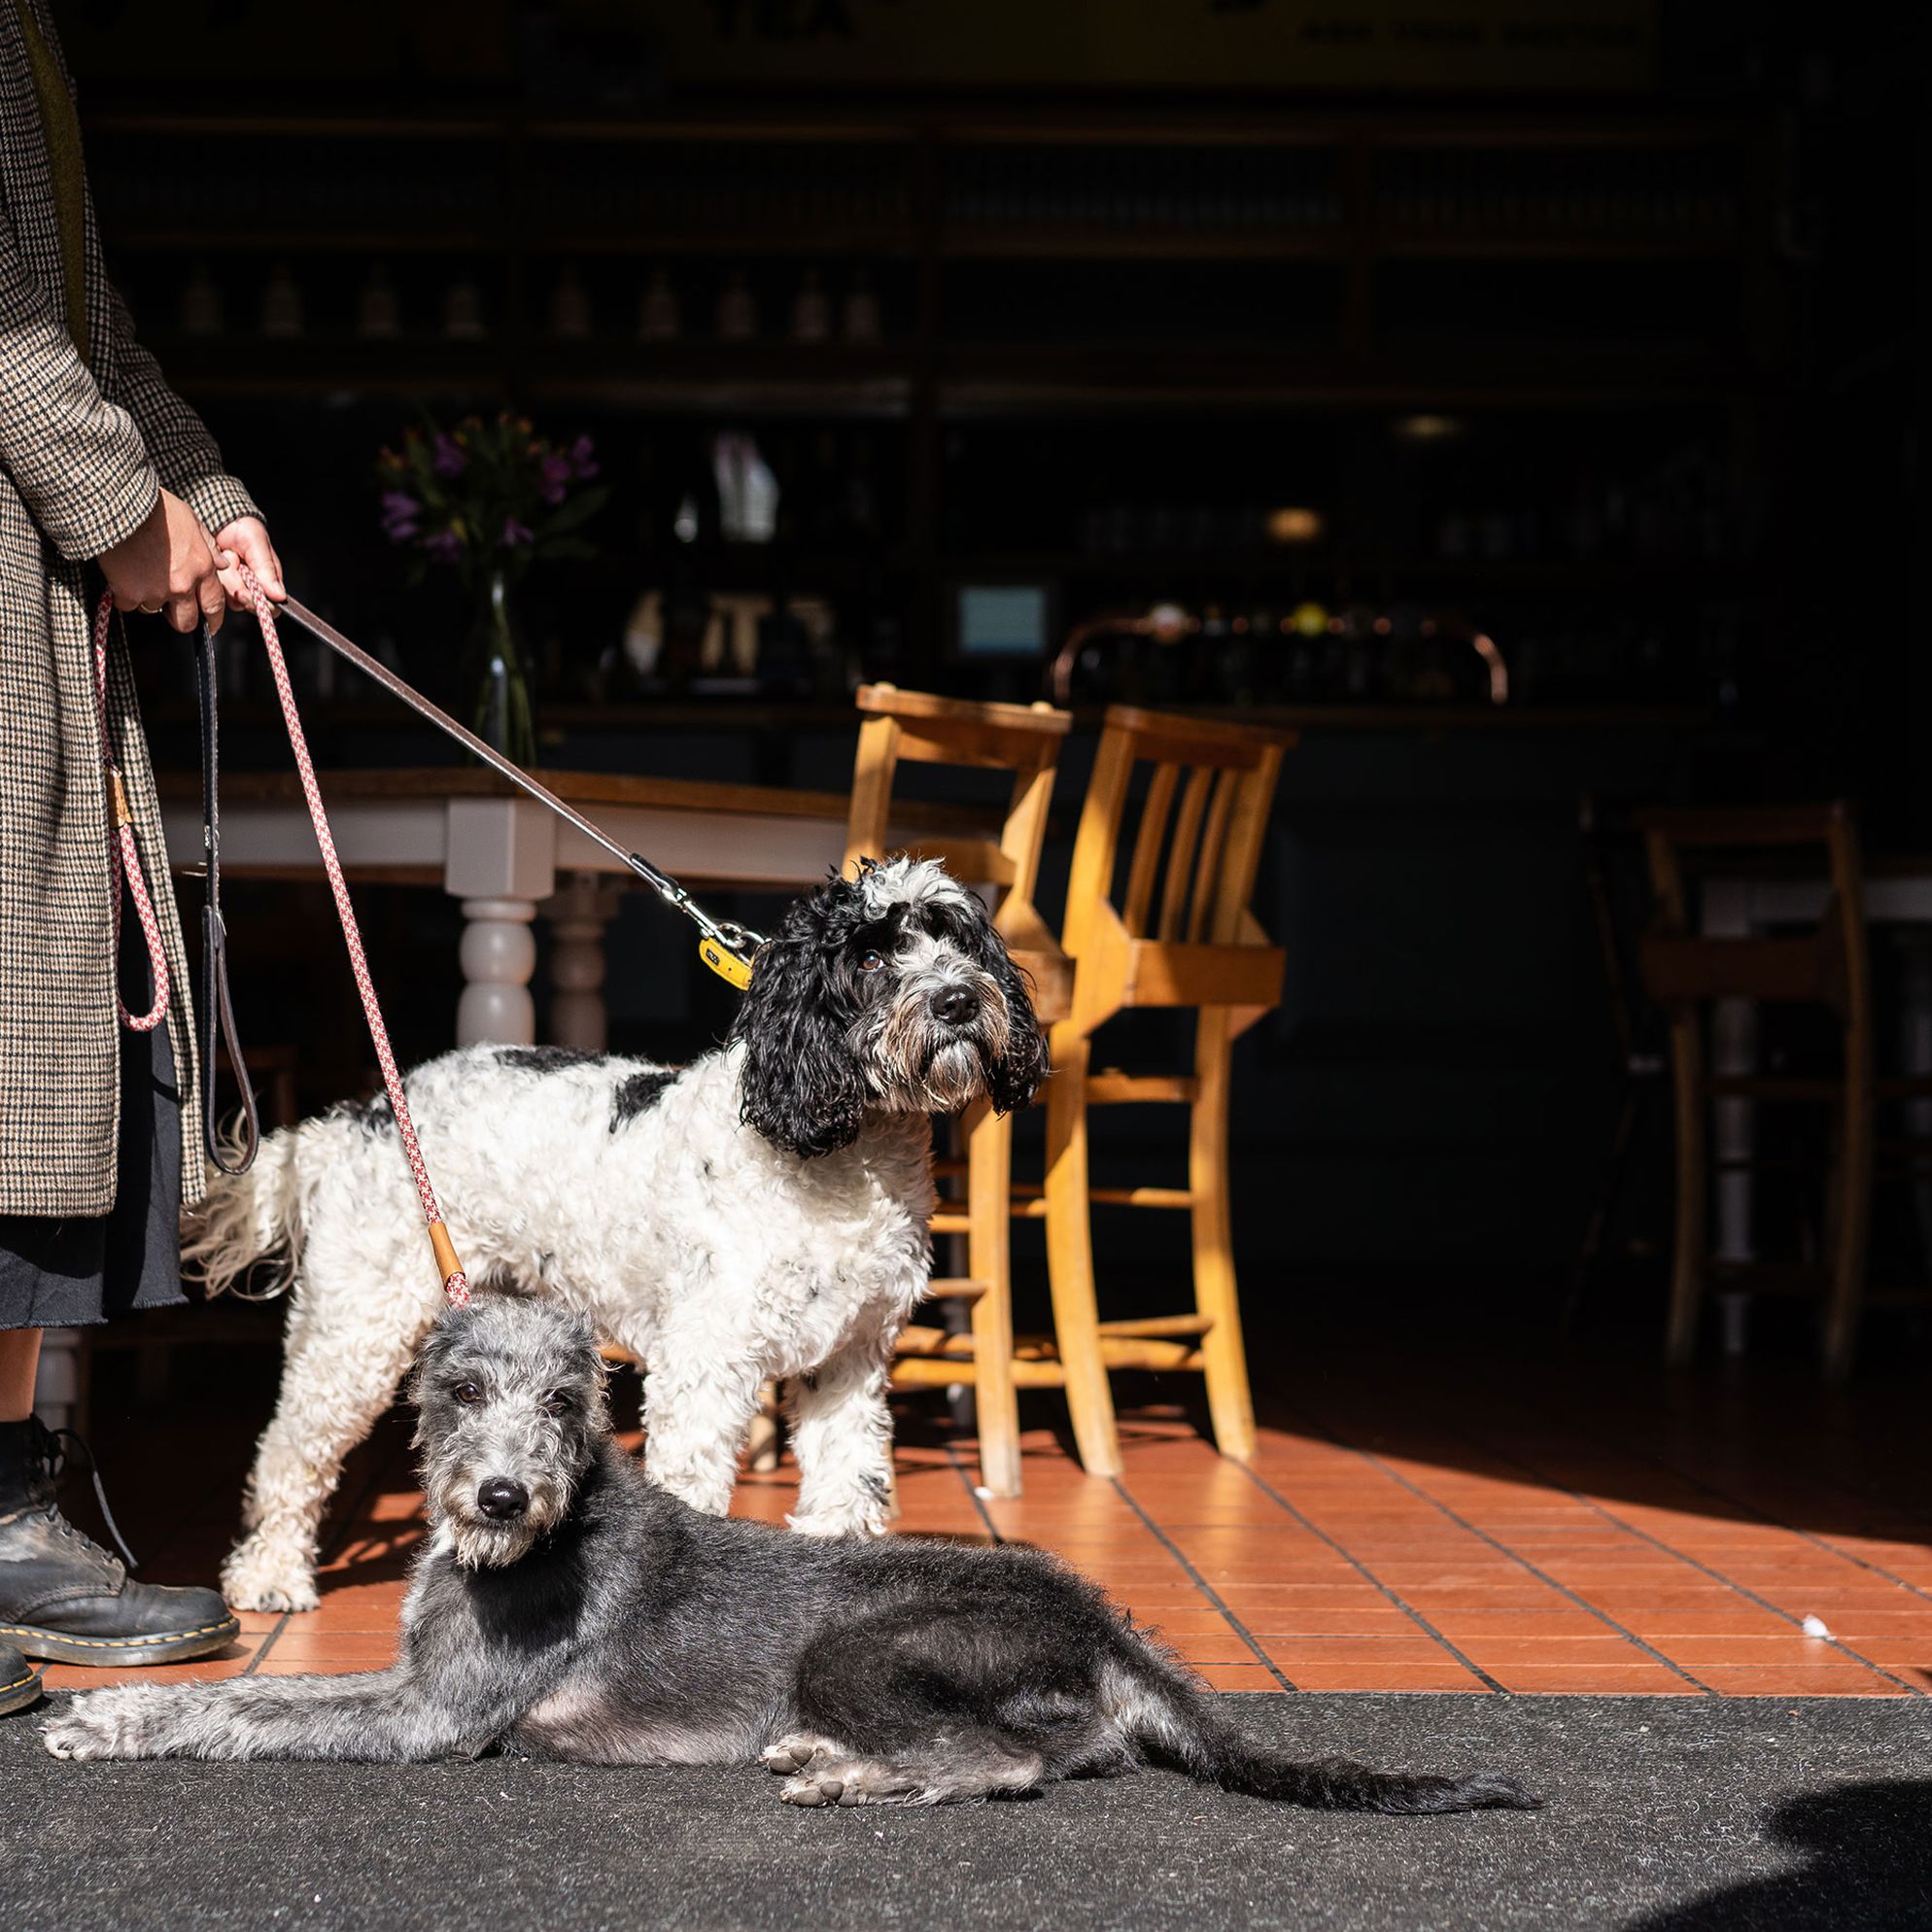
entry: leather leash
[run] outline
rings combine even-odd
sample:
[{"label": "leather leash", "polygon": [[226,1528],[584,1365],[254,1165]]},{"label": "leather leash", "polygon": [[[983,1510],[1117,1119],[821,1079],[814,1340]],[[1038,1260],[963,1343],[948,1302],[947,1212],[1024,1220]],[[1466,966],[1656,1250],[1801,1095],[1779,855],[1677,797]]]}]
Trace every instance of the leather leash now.
[{"label": "leather leash", "polygon": [[[219,787],[219,710],[215,633],[204,621],[195,661],[201,738],[205,898],[202,912],[204,977],[202,1022],[202,1128],[207,1156],[222,1173],[236,1177],[251,1168],[259,1146],[259,1125],[255,1097],[235,1020],[228,976],[225,927],[221,908]],[[231,1165],[219,1131],[217,1090],[218,1052],[224,1043],[241,1096],[243,1137],[239,1156]]]},{"label": "leather leash", "polygon": [[477,758],[569,824],[649,884],[665,903],[693,920],[700,932],[699,955],[706,965],[742,991],[750,984],[752,953],[766,942],[763,935],[735,921],[713,919],[677,880],[618,842],[475,734],[463,726],[394,672],[291,596],[274,607],[399,699]]}]

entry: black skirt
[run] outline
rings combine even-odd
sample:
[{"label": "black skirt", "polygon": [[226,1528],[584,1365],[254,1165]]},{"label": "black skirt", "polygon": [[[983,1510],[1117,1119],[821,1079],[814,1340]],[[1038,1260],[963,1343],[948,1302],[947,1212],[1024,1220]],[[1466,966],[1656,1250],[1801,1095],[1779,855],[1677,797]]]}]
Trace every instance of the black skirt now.
[{"label": "black skirt", "polygon": [[[123,1313],[184,1304],[179,1276],[182,1103],[168,1030],[176,1022],[173,1016],[147,1034],[120,1029],[121,1087],[117,1193],[114,1208],[105,1216],[48,1217],[0,1215],[0,1329],[96,1326]],[[143,983],[148,976],[138,921],[126,919],[136,950],[130,959],[125,928],[121,955],[124,976]]]}]

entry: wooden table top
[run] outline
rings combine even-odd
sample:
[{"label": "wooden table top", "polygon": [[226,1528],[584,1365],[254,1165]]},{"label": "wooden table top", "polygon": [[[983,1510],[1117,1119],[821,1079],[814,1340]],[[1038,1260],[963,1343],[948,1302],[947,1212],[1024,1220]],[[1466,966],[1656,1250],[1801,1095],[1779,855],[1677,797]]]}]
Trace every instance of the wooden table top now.
[{"label": "wooden table top", "polygon": [[[598,806],[719,814],[845,820],[850,801],[845,793],[624,774],[535,770],[530,775],[567,802],[580,808]],[[380,800],[386,802],[528,796],[497,772],[481,767],[362,768],[317,774],[325,803]],[[896,801],[892,814],[896,824],[936,831],[982,832],[1000,823],[998,809]],[[223,805],[303,802],[297,774],[288,771],[222,774],[221,794]],[[156,774],[159,795],[169,802],[200,799],[200,774],[170,769]]]}]

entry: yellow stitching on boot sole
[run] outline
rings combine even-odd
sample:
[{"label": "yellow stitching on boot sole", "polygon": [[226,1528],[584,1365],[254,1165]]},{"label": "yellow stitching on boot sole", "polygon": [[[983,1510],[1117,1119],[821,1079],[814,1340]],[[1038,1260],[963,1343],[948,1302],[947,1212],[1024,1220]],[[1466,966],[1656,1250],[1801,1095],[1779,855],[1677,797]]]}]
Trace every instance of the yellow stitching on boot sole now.
[{"label": "yellow stitching on boot sole", "polygon": [[9,1683],[0,1686],[0,1695],[5,1695],[24,1686],[38,1681],[38,1673],[29,1671],[26,1674]]},{"label": "yellow stitching on boot sole", "polygon": [[0,1626],[0,1637],[15,1636],[48,1639],[80,1647],[127,1648],[164,1644],[230,1630],[239,1635],[239,1621],[229,1616],[217,1624],[166,1635],[110,1639],[91,1639],[68,1637],[50,1629],[20,1626]]}]

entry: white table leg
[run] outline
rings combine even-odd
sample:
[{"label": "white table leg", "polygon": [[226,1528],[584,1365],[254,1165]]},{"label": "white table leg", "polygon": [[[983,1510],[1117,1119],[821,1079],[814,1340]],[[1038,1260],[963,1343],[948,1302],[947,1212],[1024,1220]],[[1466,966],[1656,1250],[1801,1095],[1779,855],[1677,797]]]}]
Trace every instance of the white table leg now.
[{"label": "white table leg", "polygon": [[[1742,1264],[1755,1259],[1753,1231],[1754,1177],[1749,1169],[1720,1167],[1715,1180],[1716,1250],[1718,1259]],[[1748,1075],[1756,1068],[1757,1018],[1754,1002],[1742,999],[1716,1000],[1711,1018],[1710,1048],[1712,1071],[1719,1075]],[[1706,881],[1701,902],[1700,927],[1707,937],[1743,937],[1752,930],[1748,884],[1741,880],[1713,879]],[[1749,1099],[1722,1098],[1714,1102],[1712,1148],[1717,1162],[1747,1158],[1755,1147],[1755,1107]],[[1723,1351],[1741,1354],[1745,1346],[1748,1296],[1739,1291],[1717,1296]]]},{"label": "white table leg", "polygon": [[536,955],[533,925],[537,908],[530,901],[493,898],[464,900],[463,910],[466,922],[460,945],[460,958],[466,983],[459,1002],[456,1031],[459,1046],[485,1043],[531,1045],[535,1041],[535,1002],[529,988]]},{"label": "white table leg", "polygon": [[601,883],[595,874],[577,873],[542,908],[551,935],[549,977],[552,988],[548,1032],[555,1045],[600,1053],[607,1048],[607,1015],[603,991],[606,969],[604,942],[604,930],[617,906],[617,891]]},{"label": "white table leg", "polygon": [[536,958],[533,925],[538,904],[555,890],[555,820],[546,810],[526,799],[480,798],[451,800],[448,811],[444,888],[462,901],[466,924],[459,949],[465,983],[457,1014],[457,1043],[535,1044],[535,1016],[529,986]]}]

